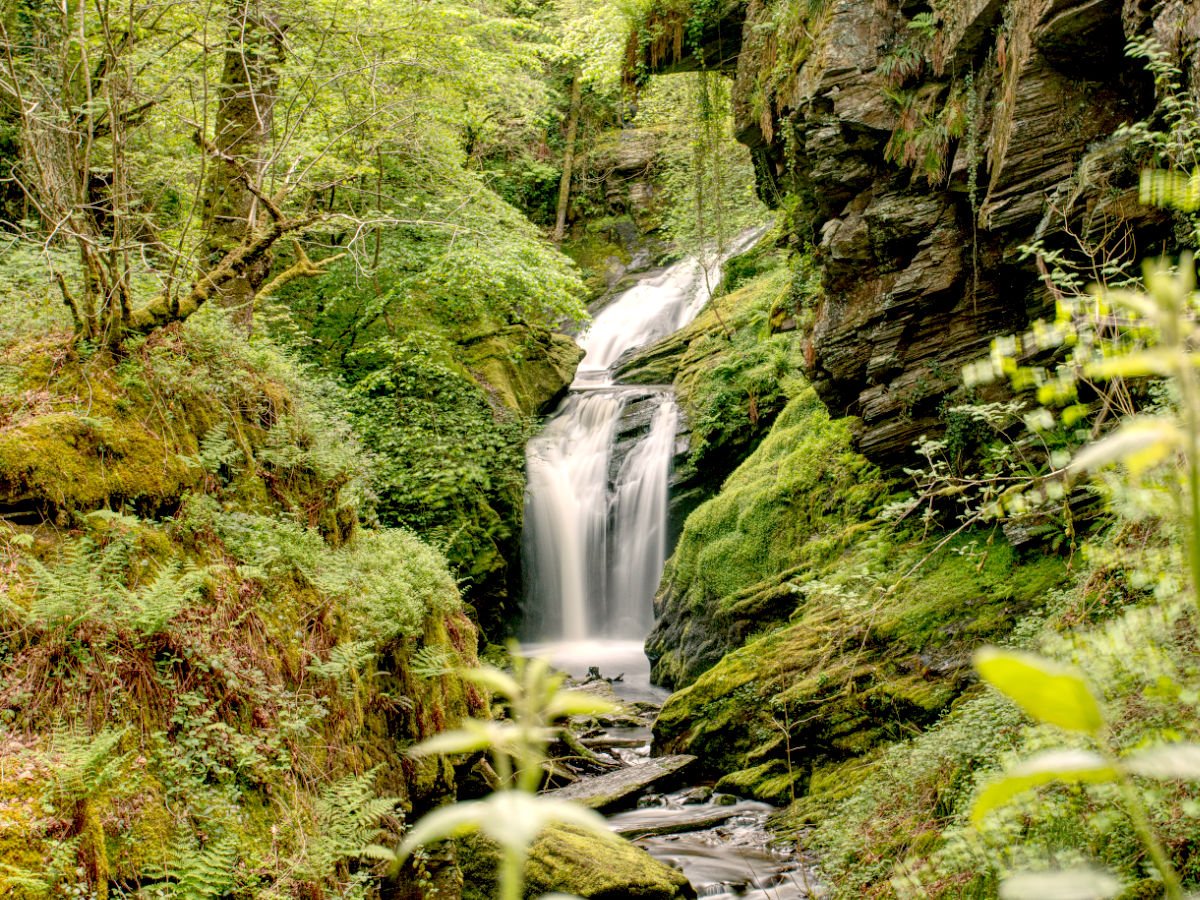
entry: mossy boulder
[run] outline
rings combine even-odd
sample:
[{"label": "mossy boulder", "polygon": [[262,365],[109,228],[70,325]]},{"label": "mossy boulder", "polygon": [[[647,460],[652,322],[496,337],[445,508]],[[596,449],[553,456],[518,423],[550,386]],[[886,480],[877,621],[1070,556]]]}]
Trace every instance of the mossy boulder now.
[{"label": "mossy boulder", "polygon": [[464,363],[478,382],[504,405],[527,416],[534,416],[548,411],[565,392],[583,355],[583,350],[568,335],[536,330],[523,326],[510,326],[464,344]]},{"label": "mossy boulder", "polygon": [[[121,359],[87,354],[66,336],[0,351],[0,540],[0,860],[0,895],[19,897],[18,879],[53,893],[76,885],[101,898],[115,885],[145,884],[162,879],[213,878],[210,895],[256,896],[270,886],[294,896],[320,896],[340,884],[345,846],[395,840],[389,830],[398,812],[417,814],[454,796],[456,772],[445,758],[410,760],[403,751],[417,741],[489,711],[489,697],[456,673],[476,664],[477,636],[445,557],[409,531],[370,528],[358,519],[367,459],[330,399],[341,396],[333,386],[316,382],[267,340],[250,343],[213,311],[129,345]],[[81,475],[54,481],[52,467]]]},{"label": "mossy boulder", "polygon": [[803,796],[822,767],[867,758],[878,748],[931,726],[972,681],[969,656],[980,643],[1000,639],[1069,574],[1062,558],[1035,547],[1019,553],[994,530],[965,530],[953,536],[878,519],[879,512],[896,495],[894,485],[852,447],[853,422],[832,419],[811,390],[801,390],[790,402],[756,452],[729,477],[719,495],[692,513],[666,571],[656,604],[659,620],[646,645],[658,681],[681,688],[664,706],[654,728],[656,753],[692,753],[710,776],[723,778],[721,790],[780,803]]},{"label": "mossy boulder", "polygon": [[[550,892],[564,893],[592,900],[679,900],[695,897],[695,893],[682,873],[654,859],[643,850],[614,835],[599,835],[569,826],[554,826],[547,829],[533,846],[525,871],[525,898],[535,898]],[[496,894],[498,849],[484,838],[472,837],[459,842],[459,862],[464,878],[463,900],[491,900]]]},{"label": "mossy boulder", "polygon": [[939,547],[933,540],[885,538],[859,544],[830,561],[821,580],[810,571],[790,573],[788,583],[796,588],[790,621],[732,651],[668,701],[655,725],[655,748],[661,752],[696,754],[714,774],[735,773],[724,787],[763,799],[786,800],[816,765],[859,757],[932,724],[971,682],[970,653],[979,643],[1000,638],[1049,591],[1065,582],[1067,571],[1061,559],[1035,553],[1026,558],[996,537],[967,533]]},{"label": "mossy boulder", "polygon": [[688,517],[677,550],[666,568],[656,605],[657,625],[646,643],[656,683],[684,687],[734,649],[741,646],[751,634],[786,620],[797,606],[798,581],[835,562],[863,533],[872,511],[886,499],[890,488],[875,468],[850,448],[851,425],[846,420],[832,421],[813,392],[804,389],[787,406],[762,444],[726,482],[720,494]]}]

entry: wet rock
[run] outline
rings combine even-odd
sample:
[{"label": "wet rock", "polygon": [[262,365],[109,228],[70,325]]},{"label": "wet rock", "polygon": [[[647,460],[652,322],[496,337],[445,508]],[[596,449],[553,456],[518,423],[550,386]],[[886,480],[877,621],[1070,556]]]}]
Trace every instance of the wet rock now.
[{"label": "wet rock", "polygon": [[580,781],[566,787],[547,792],[548,796],[577,802],[594,809],[606,811],[632,805],[638,795],[651,786],[661,786],[675,778],[681,771],[695,761],[695,757],[688,755],[675,755],[652,759],[609,774]]},{"label": "wet rock", "polygon": [[677,810],[657,821],[620,823],[613,826],[614,833],[630,839],[651,836],[657,836],[708,829],[721,824],[738,815],[739,811],[729,806],[703,806],[685,810]]},{"label": "wet rock", "polygon": [[[825,296],[807,324],[806,373],[831,414],[858,418],[857,448],[889,471],[909,463],[913,440],[943,430],[942,403],[958,386],[961,366],[984,355],[994,335],[1019,331],[1053,307],[1034,263],[1020,258],[1019,247],[1037,235],[1067,253],[1079,253],[1064,228],[1095,242],[1118,214],[1128,224],[1131,247],[1172,246],[1166,219],[1131,202],[1138,167],[1103,147],[1121,124],[1142,119],[1153,109],[1153,86],[1142,65],[1124,57],[1125,41],[1152,30],[1182,68],[1200,83],[1200,14],[1193,3],[1124,4],[1100,0],[969,0],[923,4],[880,4],[835,0],[809,13],[794,47],[774,24],[780,2],[753,0],[745,6],[720,6],[722,30],[742,34],[733,100],[738,137],[752,149],[761,196],[770,204],[788,196],[798,241],[816,240]],[[919,109],[929,124],[974,110],[974,120],[939,138],[912,118]],[[643,373],[663,371],[670,347],[635,362]],[[921,60],[898,86],[889,74],[903,55]],[[928,35],[909,25],[920,10],[934,15]],[[669,54],[658,65],[686,65]]]},{"label": "wet rock", "polygon": [[692,805],[708,803],[713,797],[714,793],[714,788],[707,786],[697,786],[683,793],[680,798],[680,802],[686,805]]},{"label": "wet rock", "polygon": [[522,326],[509,327],[477,336],[463,343],[464,361],[476,379],[501,405],[533,416],[548,411],[564,396],[583,353],[573,339],[564,335],[540,331]]}]

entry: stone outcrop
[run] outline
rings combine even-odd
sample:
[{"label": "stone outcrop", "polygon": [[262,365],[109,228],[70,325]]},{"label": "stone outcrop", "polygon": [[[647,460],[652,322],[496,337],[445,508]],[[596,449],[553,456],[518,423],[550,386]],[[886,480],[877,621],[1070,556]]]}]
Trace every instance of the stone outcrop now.
[{"label": "stone outcrop", "polygon": [[[645,851],[617,836],[606,838],[569,826],[553,826],[546,829],[532,848],[525,869],[525,898],[539,898],[551,892],[595,900],[682,900],[695,897],[695,892],[681,872],[653,858]],[[458,859],[463,872],[462,900],[490,900],[497,896],[499,855],[496,847],[477,835],[460,841]]]},{"label": "stone outcrop", "polygon": [[464,361],[475,379],[495,401],[494,405],[506,407],[527,416],[533,416],[550,411],[566,393],[584,351],[567,335],[533,329],[525,326],[513,325],[483,335],[464,343],[462,350]]},{"label": "stone outcrop", "polygon": [[673,18],[642,28],[660,35],[658,47],[644,38],[636,45],[642,69],[688,68],[704,53],[688,46],[686,34],[742,31],[734,101],[739,138],[752,149],[762,198],[788,207],[797,239],[814,243],[822,266],[825,294],[807,331],[806,373],[832,414],[859,417],[858,449],[888,467],[904,464],[914,439],[942,428],[938,410],[958,383],[961,365],[985,355],[992,337],[1018,330],[1050,309],[1051,298],[1034,263],[1019,248],[1038,238],[1087,264],[1143,256],[1172,246],[1165,217],[1137,205],[1136,181],[1142,161],[1128,141],[1114,137],[1120,125],[1148,117],[1155,103],[1153,82],[1140,63],[1124,54],[1126,40],[1151,31],[1196,79],[1200,10],[1180,0],[1157,3],[1107,0],[937,0],[931,5],[894,0],[834,0],[818,5],[752,0],[704,13],[697,4],[686,27],[674,54],[667,45]]},{"label": "stone outcrop", "polygon": [[697,760],[694,756],[676,755],[651,759],[637,765],[627,767],[607,774],[581,780],[567,786],[547,792],[547,796],[574,801],[590,808],[606,812],[633,805],[637,797],[651,787],[660,786],[676,778],[677,773]]}]

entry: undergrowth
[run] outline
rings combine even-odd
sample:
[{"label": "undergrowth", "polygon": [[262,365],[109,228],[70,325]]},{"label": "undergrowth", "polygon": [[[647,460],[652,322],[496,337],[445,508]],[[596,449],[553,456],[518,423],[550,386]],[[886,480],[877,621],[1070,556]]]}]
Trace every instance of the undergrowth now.
[{"label": "undergrowth", "polygon": [[[467,713],[486,713],[485,698],[449,671],[473,663],[476,639],[444,557],[407,531],[363,528],[370,464],[336,407],[343,396],[263,340],[248,342],[212,310],[129,346],[121,359],[72,345],[67,335],[16,340],[0,359],[0,611],[0,892],[17,898],[56,895],[166,897],[366,896],[379,882],[356,854],[368,841],[400,830],[404,811],[433,801],[449,778],[439,761],[401,762],[396,747],[451,726]],[[456,663],[419,676],[409,665],[421,649]]]}]

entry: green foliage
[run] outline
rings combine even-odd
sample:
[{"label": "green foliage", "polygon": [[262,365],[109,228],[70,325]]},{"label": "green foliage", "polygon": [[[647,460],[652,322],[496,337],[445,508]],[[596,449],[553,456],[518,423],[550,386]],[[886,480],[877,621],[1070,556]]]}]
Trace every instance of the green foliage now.
[{"label": "green foliage", "polygon": [[947,94],[940,89],[932,90],[926,87],[911,90],[897,89],[888,92],[888,97],[897,112],[897,124],[884,150],[885,158],[896,165],[913,168],[931,185],[943,183],[948,175],[947,168],[951,146],[967,132],[969,99],[964,89],[956,85]]},{"label": "green foliage", "polygon": [[377,772],[373,771],[361,776],[348,776],[325,786],[315,805],[318,828],[317,836],[302,859],[304,868],[299,874],[302,879],[317,881],[346,860],[362,857],[364,849],[379,840],[384,831],[382,824],[397,814],[398,798],[378,796],[375,786]]},{"label": "green foliage", "polygon": [[[772,576],[791,569],[812,553],[817,558],[836,551],[838,533],[860,520],[881,497],[878,476],[866,462],[848,449],[848,423],[830,421],[822,404],[808,388],[793,398],[753,457],[727,480],[721,495],[691,515],[671,566],[672,587],[694,608],[730,601]],[[839,491],[822,496],[822,485],[838,485]]]},{"label": "green foliage", "polygon": [[48,566],[36,559],[29,559],[32,593],[27,606],[11,598],[0,598],[13,636],[26,641],[31,633],[47,637],[74,638],[81,629],[95,629],[115,635],[130,631],[142,640],[162,633],[176,616],[197,599],[206,579],[202,570],[186,570],[178,563],[162,560],[157,571],[144,572],[138,583],[128,586],[131,555],[138,550],[136,529],[122,530],[101,548],[87,537],[68,544],[60,561]]},{"label": "green foliage", "polygon": [[426,333],[377,347],[384,362],[355,385],[353,391],[356,420],[365,443],[376,455],[377,512],[384,521],[416,530],[441,547],[465,578],[482,581],[488,577],[503,549],[509,549],[519,520],[523,493],[524,442],[529,435],[529,424],[518,412],[490,403],[487,395],[455,360],[453,346]]},{"label": "green foliage", "polygon": [[462,730],[443,733],[409,751],[416,756],[472,753],[487,748],[502,787],[483,800],[461,802],[440,808],[418,821],[395,852],[379,846],[373,852],[377,857],[391,860],[396,868],[422,845],[479,832],[500,846],[499,900],[519,900],[523,895],[525,869],[531,847],[546,828],[553,824],[572,825],[602,840],[611,836],[601,815],[571,802],[536,794],[542,780],[547,747],[561,719],[575,715],[594,715],[615,711],[614,705],[590,694],[561,690],[565,675],[552,672],[547,662],[516,657],[513,675],[487,667],[465,672],[464,676],[508,700],[512,714],[511,721],[467,720]]},{"label": "green foliage", "polygon": [[1200,105],[1194,93],[1186,87],[1183,73],[1154,35],[1146,35],[1130,42],[1126,48],[1126,56],[1143,61],[1154,78],[1158,102],[1154,121],[1142,121],[1121,128],[1117,134],[1131,139],[1134,147],[1143,155],[1144,168],[1141,186],[1141,202],[1179,210],[1188,224],[1190,232],[1188,242],[1193,249],[1200,249],[1200,217],[1196,215],[1200,167]]},{"label": "green foliage", "polygon": [[[365,498],[366,460],[339,406],[347,395],[314,377],[263,338],[250,343],[214,310],[128,346],[124,359],[75,356],[57,338],[4,349],[0,403],[15,438],[5,445],[4,503],[39,494],[27,468],[45,448],[20,436],[52,434],[60,490],[72,494],[56,525],[4,525],[0,548],[0,818],[0,892],[104,894],[120,885],[143,884],[146,897],[365,895],[374,878],[348,860],[391,814],[396,801],[376,798],[372,780],[346,780],[374,765],[394,790],[434,780],[421,764],[400,768],[393,747],[452,724],[482,703],[453,673],[424,679],[409,667],[418,643],[453,669],[474,659],[475,636],[444,558],[409,532],[360,528],[356,511]],[[125,471],[160,479],[164,463],[177,478],[158,505],[138,510],[86,480]],[[146,434],[139,456],[55,432],[57,417],[104,417],[105,441]]]},{"label": "green foliage", "polygon": [[662,191],[656,202],[662,210],[661,233],[681,252],[690,253],[711,264],[743,229],[761,224],[766,216],[756,193],[754,173],[747,150],[734,139],[730,84],[718,76],[702,72],[694,74],[655,78],[641,95],[637,120],[639,127],[653,128],[661,133],[663,150],[658,161],[657,181]]}]

